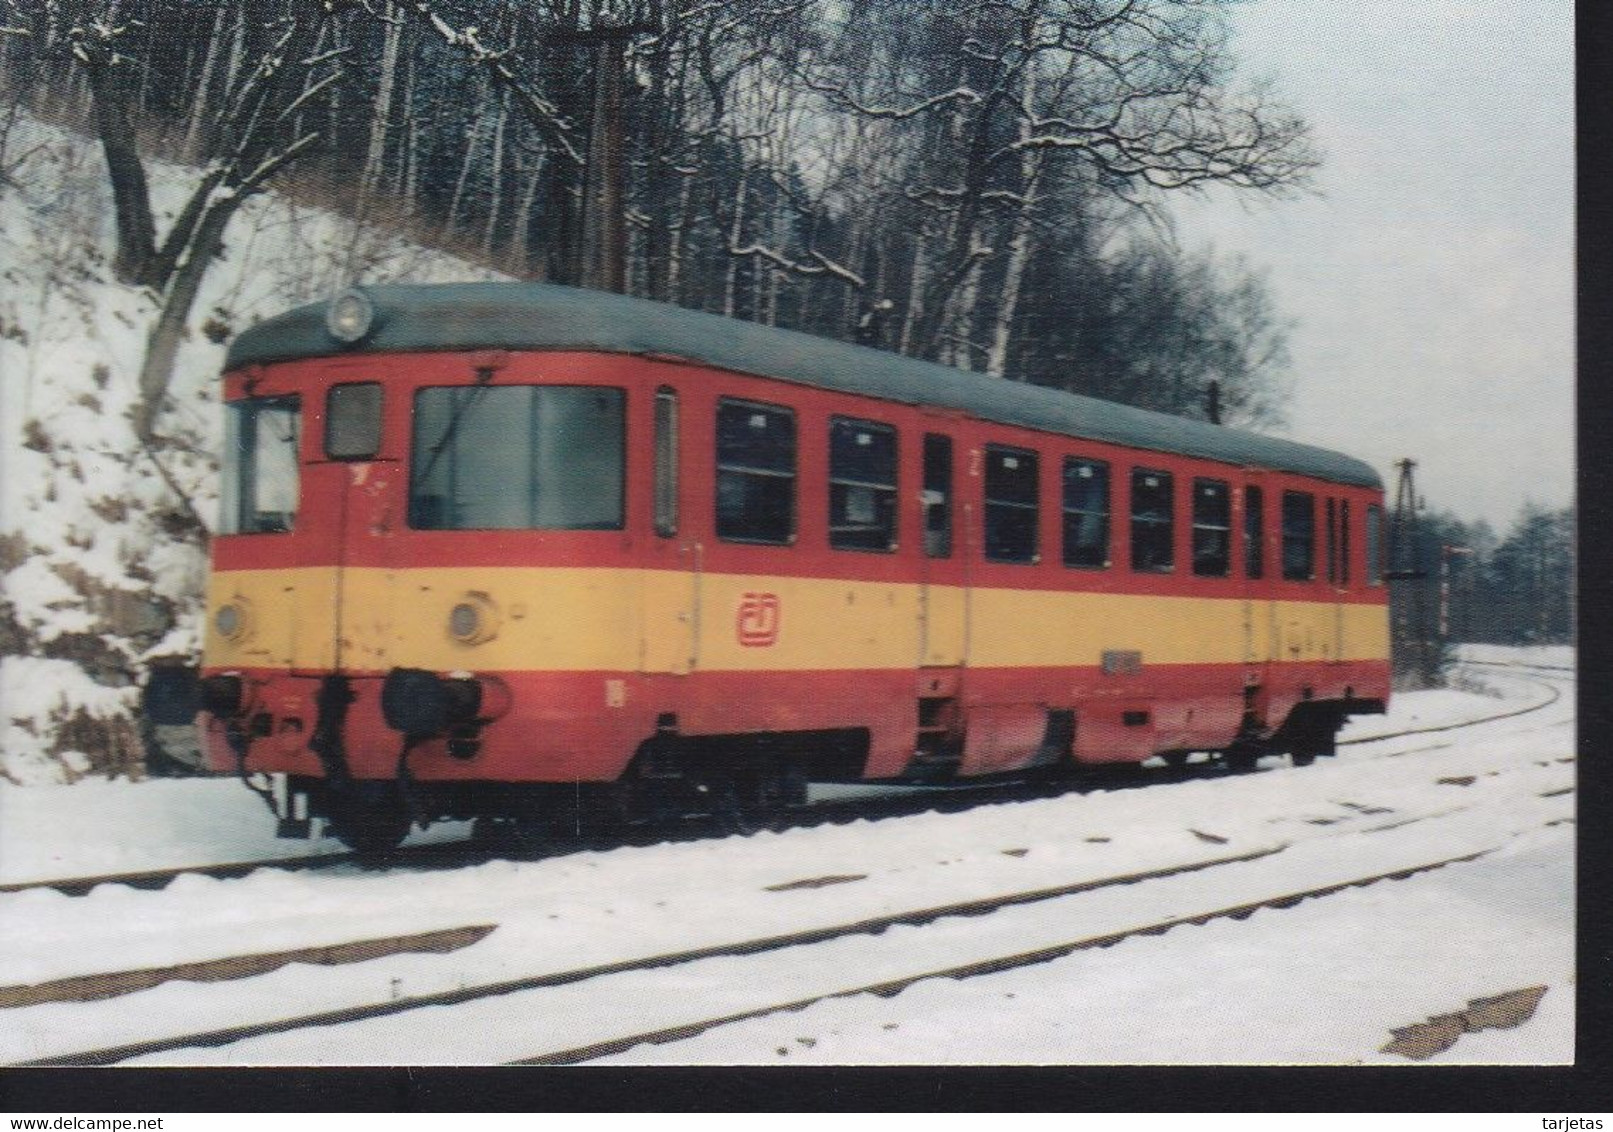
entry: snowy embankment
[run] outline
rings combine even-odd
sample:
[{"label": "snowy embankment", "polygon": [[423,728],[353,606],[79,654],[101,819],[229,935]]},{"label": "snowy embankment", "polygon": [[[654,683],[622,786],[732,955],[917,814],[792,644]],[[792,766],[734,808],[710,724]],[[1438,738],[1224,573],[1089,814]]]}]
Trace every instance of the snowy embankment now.
[{"label": "snowy embankment", "polygon": [[1573,671],[1576,663],[1576,651],[1572,645],[1559,645],[1520,647],[1480,644],[1463,644],[1456,647],[1457,654],[1460,659],[1478,664],[1495,665],[1525,666],[1566,671]]},{"label": "snowy embankment", "polygon": [[[113,211],[100,149],[86,139],[32,122],[13,131],[10,179],[0,179],[0,434],[0,700],[0,779],[16,783],[69,782],[89,772],[139,775],[141,759],[130,717],[137,698],[133,677],[146,660],[193,653],[204,566],[199,548],[172,536],[183,504],[167,480],[171,479],[206,523],[214,516],[216,452],[222,436],[217,379],[227,339],[254,322],[357,281],[484,279],[492,274],[450,257],[409,245],[394,236],[270,194],[248,202],[229,229],[226,256],[212,265],[179,358],[169,404],[157,426],[164,443],[153,455],[142,450],[129,421],[148,328],[156,313],[150,295],[112,279]],[[151,190],[161,226],[172,218],[197,175],[194,170],[153,165]]]},{"label": "snowy embankment", "polygon": [[[851,995],[619,1054],[635,1062],[1389,1062],[1390,1031],[1463,1010],[1476,999],[1547,988],[1526,1024],[1464,1035],[1434,1061],[1561,1062],[1572,1058],[1572,704],[1565,694],[1544,710],[1427,738],[1377,739],[1300,770],[1273,759],[1266,772],[788,832],[583,852],[535,862],[493,862],[445,871],[261,871],[239,880],[184,879],[157,893],[106,885],[79,899],[44,890],[0,897],[0,985],[63,977],[472,925],[498,925],[480,942],[449,955],[398,956],[337,967],[299,966],[219,985],[175,982],[103,1002],[57,1003],[10,1011],[2,1062],[411,997],[1008,893],[1236,857],[1240,863],[806,946],[688,963],[152,1056],[150,1062],[302,1063],[423,1062],[498,1062],[850,989],[971,960],[1479,853],[1478,859],[1233,920],[1188,926],[1016,970],[962,980],[928,978],[895,996]],[[75,872],[86,831],[97,841],[159,848],[172,862],[238,851],[268,830],[268,813],[237,783],[223,781],[0,790],[0,858]],[[1536,681],[1496,676],[1495,693],[1403,695],[1383,725],[1402,732],[1453,719],[1464,697],[1468,718],[1493,718],[1542,700]],[[186,814],[173,787],[212,788],[211,814]],[[73,799],[105,794],[105,807],[85,818]]]}]

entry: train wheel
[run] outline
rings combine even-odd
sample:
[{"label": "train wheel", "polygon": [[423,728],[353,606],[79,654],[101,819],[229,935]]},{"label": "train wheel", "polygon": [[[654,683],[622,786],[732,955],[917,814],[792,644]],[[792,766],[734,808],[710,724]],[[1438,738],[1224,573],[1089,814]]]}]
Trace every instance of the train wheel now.
[{"label": "train wheel", "polygon": [[798,773],[791,775],[788,765],[769,759],[761,765],[716,775],[705,784],[712,813],[720,828],[730,834],[747,835],[765,830],[777,831],[788,824],[788,807],[805,799],[805,780]]},{"label": "train wheel", "polygon": [[766,828],[766,818],[754,801],[745,797],[740,783],[730,776],[706,784],[711,813],[721,831],[729,835],[747,836]]},{"label": "train wheel", "polygon": [[529,817],[493,818],[484,816],[476,819],[470,843],[479,851],[519,859],[535,859],[550,855],[565,847],[569,840],[565,833],[557,828],[553,821]]},{"label": "train wheel", "polygon": [[1222,763],[1234,773],[1247,773],[1256,769],[1259,759],[1269,752],[1263,743],[1244,741],[1235,741],[1233,745],[1222,752]]},{"label": "train wheel", "polygon": [[355,852],[367,856],[386,854],[397,847],[409,833],[412,820],[394,784],[390,782],[358,782],[347,796],[332,800],[330,819],[331,831],[339,841]]},{"label": "train wheel", "polygon": [[1291,763],[1296,767],[1309,766],[1319,757],[1336,755],[1337,748],[1337,734],[1342,721],[1340,716],[1318,714],[1309,718],[1305,726],[1300,727],[1291,742],[1290,751]]},{"label": "train wheel", "polygon": [[691,811],[700,812],[695,788],[686,775],[690,747],[688,741],[672,735],[658,735],[641,746],[639,753],[622,777],[608,788],[608,801],[619,825],[630,828],[662,829],[671,826]]}]

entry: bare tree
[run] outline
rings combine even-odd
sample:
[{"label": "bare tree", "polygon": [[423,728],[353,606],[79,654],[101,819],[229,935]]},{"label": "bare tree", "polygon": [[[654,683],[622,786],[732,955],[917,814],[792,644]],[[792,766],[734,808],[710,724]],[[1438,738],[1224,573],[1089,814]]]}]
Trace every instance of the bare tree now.
[{"label": "bare tree", "polygon": [[[1146,207],[1161,193],[1214,182],[1269,192],[1300,184],[1315,162],[1302,121],[1257,90],[1235,89],[1218,3],[1195,0],[1018,0],[964,5],[868,0],[846,7],[846,31],[827,49],[803,61],[802,81],[843,114],[889,122],[910,148],[912,176],[903,192],[930,215],[916,225],[905,350],[966,365],[982,361],[994,372],[1003,372],[1020,278],[1034,248],[1036,214],[1046,201],[1039,184],[1048,162],[1080,162],[1107,191]],[[980,286],[989,261],[1007,256],[1006,300],[980,336]]]},{"label": "bare tree", "polygon": [[104,154],[113,197],[117,239],[114,269],[119,280],[145,288],[154,297],[157,309],[141,367],[133,427],[148,449],[170,385],[177,350],[208,267],[223,249],[226,227],[245,201],[266,187],[277,173],[312,148],[321,135],[313,111],[341,76],[334,64],[347,50],[326,45],[335,6],[313,0],[291,0],[245,35],[255,47],[253,60],[233,74],[221,108],[211,125],[200,132],[198,155],[205,161],[188,197],[165,233],[159,234],[135,112],[138,94],[152,67],[130,43],[145,23],[113,0],[54,3],[49,0],[7,0],[7,31],[26,40],[39,58],[73,64],[89,85],[94,128]]}]

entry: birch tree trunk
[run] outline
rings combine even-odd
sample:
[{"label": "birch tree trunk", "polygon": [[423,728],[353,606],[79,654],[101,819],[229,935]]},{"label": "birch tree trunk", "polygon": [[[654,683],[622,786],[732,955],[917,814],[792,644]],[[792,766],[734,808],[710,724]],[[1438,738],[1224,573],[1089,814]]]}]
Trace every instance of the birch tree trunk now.
[{"label": "birch tree trunk", "polygon": [[440,230],[444,236],[451,236],[456,230],[458,216],[464,197],[467,184],[479,144],[482,120],[479,110],[482,102],[480,84],[477,83],[477,96],[470,103],[478,109],[476,120],[466,140],[466,146],[453,193]]},{"label": "birch tree trunk", "polygon": [[[735,195],[734,212],[728,238],[730,248],[740,247],[744,239],[744,225],[751,170],[748,161],[744,167]],[[730,318],[735,316],[740,257],[729,255],[727,259],[723,306],[723,313]]]},{"label": "birch tree trunk", "polygon": [[194,88],[194,95],[181,151],[189,161],[195,162],[201,154],[201,132],[204,125],[215,117],[217,108],[209,102],[209,97],[224,35],[224,21],[229,6],[220,4],[215,16],[200,77]]},{"label": "birch tree trunk", "polygon": [[491,260],[496,239],[498,221],[502,210],[505,179],[503,175],[505,141],[508,115],[508,91],[500,91],[490,166],[492,190],[482,244],[483,258]]},{"label": "birch tree trunk", "polygon": [[[1044,158],[1043,151],[1026,148],[1020,151],[1021,201],[1012,219],[1008,255],[987,350],[986,372],[999,378],[1006,375],[1013,329],[1025,272],[1031,256],[1034,215],[1038,205],[1041,176]],[[1036,108],[1036,67],[1027,67],[1021,113],[1018,122],[1018,133],[1022,141],[1029,138]]]},{"label": "birch tree trunk", "polygon": [[921,230],[915,238],[912,268],[909,283],[909,292],[898,344],[898,353],[909,356],[913,355],[915,336],[924,313],[924,297],[929,285],[930,264],[929,235]]}]

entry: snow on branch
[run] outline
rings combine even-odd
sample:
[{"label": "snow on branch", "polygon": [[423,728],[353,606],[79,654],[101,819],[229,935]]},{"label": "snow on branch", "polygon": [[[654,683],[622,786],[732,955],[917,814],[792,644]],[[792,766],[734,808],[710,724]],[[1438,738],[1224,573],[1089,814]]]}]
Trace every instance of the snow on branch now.
[{"label": "snow on branch", "polygon": [[317,141],[320,136],[319,131],[311,131],[296,139],[277,153],[264,158],[255,169],[240,180],[240,192],[249,195],[268,181],[281,168],[288,164]]},{"label": "snow on branch", "polygon": [[457,29],[438,13],[432,0],[410,0],[410,5],[420,18],[449,46],[463,53],[472,64],[484,67],[495,81],[514,96],[517,104],[532,122],[539,127],[570,161],[579,166],[585,164],[585,158],[572,137],[577,125],[554,104],[516,74],[509,64],[511,49],[494,49],[482,42],[479,27],[472,25]]},{"label": "snow on branch", "polygon": [[283,108],[277,116],[277,121],[282,122],[297,114],[310,102],[327,89],[342,79],[341,72],[333,72],[311,85]]},{"label": "snow on branch", "polygon": [[758,257],[785,271],[806,277],[830,277],[838,279],[855,288],[864,289],[868,286],[867,279],[815,249],[808,249],[806,254],[814,261],[809,263],[794,259],[775,249],[755,243],[742,246],[730,244],[728,250],[730,255],[738,257]]},{"label": "snow on branch", "polygon": [[889,120],[904,120],[916,117],[944,106],[958,104],[978,104],[981,100],[980,94],[968,86],[959,86],[903,108],[865,105],[843,88],[824,83],[807,75],[802,78],[808,88],[827,97],[842,107],[865,117]]}]

